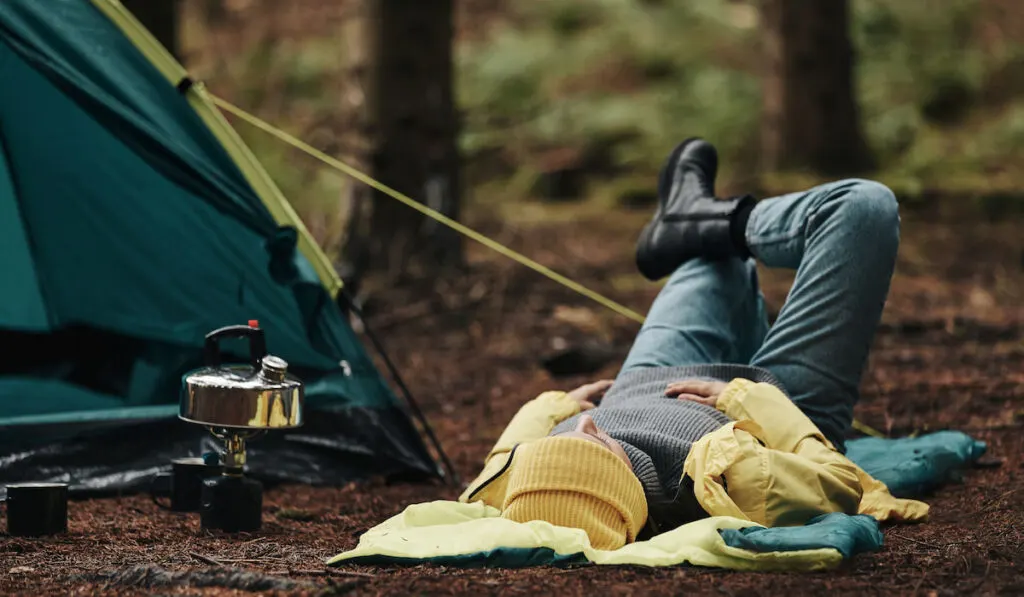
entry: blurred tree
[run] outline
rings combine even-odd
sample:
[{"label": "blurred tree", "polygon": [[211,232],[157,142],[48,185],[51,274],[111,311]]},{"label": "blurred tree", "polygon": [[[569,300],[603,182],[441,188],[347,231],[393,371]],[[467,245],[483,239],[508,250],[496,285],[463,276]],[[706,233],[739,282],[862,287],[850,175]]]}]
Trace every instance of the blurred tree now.
[{"label": "blurred tree", "polygon": [[762,123],[762,164],[768,170],[791,169],[809,169],[822,174],[835,175],[850,174],[867,170],[873,166],[871,153],[863,137],[853,78],[854,57],[849,34],[850,13],[848,0],[762,0],[766,60]]},{"label": "blurred tree", "polygon": [[179,39],[179,0],[122,0],[122,3],[177,59],[181,59]]},{"label": "blurred tree", "polygon": [[[453,0],[359,0],[346,35],[349,46],[344,111],[354,127],[343,146],[356,148],[347,158],[385,184],[453,218],[459,218],[460,191],[456,112],[453,95]],[[349,203],[351,209],[342,275],[350,285],[368,273],[380,273],[393,281],[412,275],[430,275],[447,266],[459,265],[462,261],[462,238],[456,233],[381,193],[354,185]]]}]

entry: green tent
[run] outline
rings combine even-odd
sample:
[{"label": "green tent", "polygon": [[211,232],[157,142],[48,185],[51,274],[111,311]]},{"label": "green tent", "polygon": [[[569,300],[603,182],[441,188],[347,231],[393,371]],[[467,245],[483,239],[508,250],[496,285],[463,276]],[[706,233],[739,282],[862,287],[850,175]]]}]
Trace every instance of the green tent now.
[{"label": "green tent", "polygon": [[[3,0],[0,4],[0,266],[0,339],[5,347],[0,369],[0,481],[65,479],[76,489],[120,490],[139,485],[173,458],[210,449],[209,435],[176,419],[181,376],[201,364],[204,335],[217,328],[259,319],[270,352],[284,358],[307,385],[307,424],[293,432],[272,433],[251,444],[250,463],[255,474],[271,479],[323,483],[343,482],[370,472],[401,475],[439,474],[403,405],[393,395],[354,334],[336,300],[341,284],[331,265],[268,176],[213,105],[208,95],[116,0]],[[243,345],[228,350],[244,362]]]}]

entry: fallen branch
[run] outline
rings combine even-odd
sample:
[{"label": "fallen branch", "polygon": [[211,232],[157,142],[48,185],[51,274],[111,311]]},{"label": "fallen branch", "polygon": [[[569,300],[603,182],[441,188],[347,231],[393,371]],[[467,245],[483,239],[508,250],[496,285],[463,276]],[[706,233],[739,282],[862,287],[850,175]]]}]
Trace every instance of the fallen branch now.
[{"label": "fallen branch", "polygon": [[354,571],[346,570],[342,570],[334,568],[327,568],[327,573],[342,576],[351,576],[369,578],[374,578],[377,576],[374,574]]},{"label": "fallen branch", "polygon": [[345,577],[376,578],[377,575],[373,574],[354,571],[341,570],[330,568],[324,569],[289,569],[283,572],[290,575],[309,576],[329,576],[331,575]]},{"label": "fallen branch", "polygon": [[189,551],[188,555],[202,562],[213,566],[224,567],[226,566],[224,562],[218,560],[195,552]]}]

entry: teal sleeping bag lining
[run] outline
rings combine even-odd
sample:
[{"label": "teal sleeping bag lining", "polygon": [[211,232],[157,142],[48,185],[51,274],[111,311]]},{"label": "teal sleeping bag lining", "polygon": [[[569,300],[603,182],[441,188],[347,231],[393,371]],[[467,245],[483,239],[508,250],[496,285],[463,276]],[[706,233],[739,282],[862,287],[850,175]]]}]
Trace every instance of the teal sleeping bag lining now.
[{"label": "teal sleeping bag lining", "polygon": [[[986,444],[958,431],[943,431],[921,436],[891,439],[875,438],[861,438],[847,442],[847,457],[873,477],[886,484],[893,496],[909,498],[919,497],[951,481],[958,480],[961,471],[976,462],[987,450]],[[846,559],[859,553],[878,550],[883,546],[883,536],[876,521],[871,517],[860,515],[829,514],[817,517],[802,527],[750,528],[737,531],[730,529],[722,531],[723,538],[729,546],[757,551],[790,551],[824,547],[836,548]]]}]

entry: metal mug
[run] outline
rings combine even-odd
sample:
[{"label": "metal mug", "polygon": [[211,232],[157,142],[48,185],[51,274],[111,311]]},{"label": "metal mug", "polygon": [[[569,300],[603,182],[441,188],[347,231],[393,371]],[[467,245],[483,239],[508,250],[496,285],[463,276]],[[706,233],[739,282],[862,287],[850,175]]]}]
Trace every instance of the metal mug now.
[{"label": "metal mug", "polygon": [[8,533],[13,536],[34,537],[64,533],[68,528],[67,506],[69,485],[65,483],[17,483],[6,486],[7,495],[6,499],[8,524]]},{"label": "metal mug", "polygon": [[[203,480],[219,475],[224,471],[221,465],[206,464],[203,458],[181,458],[172,460],[172,471],[159,473],[152,481],[150,492],[152,500],[161,508],[178,512],[197,512],[201,509]],[[160,503],[160,497],[169,497],[169,504]]]}]

